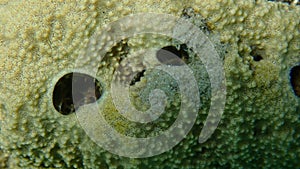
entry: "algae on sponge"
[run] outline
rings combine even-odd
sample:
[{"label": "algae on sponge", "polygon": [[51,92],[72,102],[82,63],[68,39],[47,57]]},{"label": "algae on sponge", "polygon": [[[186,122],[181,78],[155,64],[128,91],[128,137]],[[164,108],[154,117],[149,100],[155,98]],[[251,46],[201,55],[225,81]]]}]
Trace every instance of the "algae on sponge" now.
[{"label": "algae on sponge", "polygon": [[[9,168],[140,168],[262,168],[300,168],[300,143],[299,98],[293,92],[289,77],[290,69],[300,63],[300,6],[264,1],[245,0],[241,1],[223,0],[159,1],[155,0],[137,1],[99,1],[95,0],[75,1],[62,0],[48,1],[0,1],[0,99],[0,165]],[[107,24],[129,14],[144,12],[166,13],[181,17],[184,9],[193,9],[189,16],[190,20],[194,22],[202,18],[211,36],[218,35],[220,39],[213,39],[227,45],[219,51],[225,53],[224,64],[227,86],[227,97],[225,110],[217,130],[207,142],[199,145],[197,138],[207,114],[208,103],[201,110],[195,126],[186,138],[178,145],[171,150],[158,156],[142,159],[131,159],[111,154],[94,143],[85,133],[77,121],[75,113],[65,116],[55,111],[52,104],[51,90],[59,78],[73,70],[75,61],[93,33],[99,31]],[[125,132],[132,125],[115,118],[116,111],[111,100],[107,99],[104,109],[113,123],[120,128],[120,132]],[[110,76],[118,64],[116,59],[110,58],[104,64],[98,76],[109,84]],[[147,42],[142,40],[128,39],[129,50],[147,46]],[[123,51],[114,50],[106,55],[117,58],[125,55]],[[202,97],[209,99],[209,93],[203,93]],[[158,40],[156,44],[165,43],[165,39]],[[205,73],[200,67],[199,73]]]}]

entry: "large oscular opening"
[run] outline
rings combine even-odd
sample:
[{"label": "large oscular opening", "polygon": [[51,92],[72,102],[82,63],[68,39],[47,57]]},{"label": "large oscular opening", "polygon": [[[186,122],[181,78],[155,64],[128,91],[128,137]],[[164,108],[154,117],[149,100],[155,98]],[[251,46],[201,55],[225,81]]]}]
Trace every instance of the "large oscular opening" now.
[{"label": "large oscular opening", "polygon": [[300,65],[293,67],[290,72],[290,82],[294,92],[296,96],[300,97]]},{"label": "large oscular opening", "polygon": [[54,106],[57,111],[64,115],[67,115],[73,113],[78,108],[83,105],[93,103],[95,102],[101,97],[102,91],[101,85],[99,81],[95,78],[89,75],[82,73],[71,72],[71,73],[66,74],[59,79],[55,85],[53,92],[52,98],[52,102]]}]

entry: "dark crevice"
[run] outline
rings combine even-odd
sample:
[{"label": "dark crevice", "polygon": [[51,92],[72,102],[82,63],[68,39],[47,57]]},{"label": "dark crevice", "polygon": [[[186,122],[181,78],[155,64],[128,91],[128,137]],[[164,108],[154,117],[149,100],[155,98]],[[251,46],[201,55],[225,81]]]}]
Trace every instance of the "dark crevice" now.
[{"label": "dark crevice", "polygon": [[181,16],[185,18],[190,18],[195,16],[195,12],[193,8],[191,7],[187,7],[189,8],[184,8],[182,11],[182,12]]},{"label": "dark crevice", "polygon": [[142,71],[137,73],[133,78],[130,83],[130,86],[132,86],[137,82],[139,82],[144,75],[145,71],[145,70]]},{"label": "dark crevice", "polygon": [[300,65],[293,67],[290,72],[290,82],[294,92],[296,96],[300,97]]},{"label": "dark crevice", "polygon": [[89,75],[81,73],[71,72],[61,77],[55,85],[53,92],[52,101],[54,106],[57,111],[64,115],[67,115],[72,113],[81,106],[87,104],[93,103],[99,99],[101,97],[102,91],[101,85],[99,81],[93,77]]}]

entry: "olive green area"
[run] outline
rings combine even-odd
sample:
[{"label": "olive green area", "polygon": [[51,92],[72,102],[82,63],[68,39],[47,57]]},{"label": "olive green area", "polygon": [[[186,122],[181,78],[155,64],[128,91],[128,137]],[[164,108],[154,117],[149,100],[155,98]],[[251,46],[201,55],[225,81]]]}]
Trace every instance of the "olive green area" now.
[{"label": "olive green area", "polygon": [[[261,0],[225,1],[213,0],[169,0],[157,2],[153,0],[99,1],[95,0],[75,1],[34,1],[0,0],[0,161],[0,168],[134,168],[300,168],[300,101],[291,84],[290,73],[291,69],[300,63],[300,10],[299,5]],[[65,116],[55,110],[52,101],[53,89],[59,78],[68,73],[75,71],[76,61],[94,33],[102,30],[104,26],[127,15],[143,12],[165,13],[188,19],[208,35],[224,62],[227,92],[226,105],[221,121],[213,135],[203,144],[198,144],[198,137],[208,112],[210,97],[210,90],[206,70],[199,60],[193,60],[193,52],[187,50],[189,57],[186,62],[194,71],[199,84],[199,90],[202,103],[196,123],[186,138],[171,150],[157,156],[141,159],[132,159],[111,154],[97,145],[88,137],[79,124],[75,112]],[[180,100],[177,96],[176,85],[168,75],[156,76],[157,72],[147,70],[138,76],[131,87],[132,101],[141,110],[148,108],[147,96],[153,86],[162,88],[170,96],[166,116],[154,125],[138,126],[142,124],[130,123],[120,117],[110,97],[102,97],[98,100],[105,103],[100,109],[105,113],[105,117],[120,133],[141,137],[158,134],[166,129],[175,118]],[[144,48],[174,46],[178,48],[181,44],[163,37],[137,38],[132,37],[124,40],[111,49],[100,64],[96,78],[101,82],[104,96],[109,90],[112,76],[121,60],[137,50]],[[164,83],[154,83],[160,80]]]}]

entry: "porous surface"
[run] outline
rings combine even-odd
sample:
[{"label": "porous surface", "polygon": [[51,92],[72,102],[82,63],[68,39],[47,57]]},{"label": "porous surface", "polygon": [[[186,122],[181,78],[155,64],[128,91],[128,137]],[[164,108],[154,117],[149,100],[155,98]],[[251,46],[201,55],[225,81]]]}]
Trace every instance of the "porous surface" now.
[{"label": "porous surface", "polygon": [[[221,0],[162,1],[148,0],[128,1],[98,1],[94,0],[76,1],[16,1],[0,0],[0,130],[0,162],[0,168],[300,168],[300,148],[300,103],[291,86],[289,76],[290,69],[300,63],[300,10],[299,6],[274,2],[245,0],[241,1]],[[225,44],[227,48],[220,48],[219,52],[224,54],[224,65],[227,88],[227,97],[225,110],[217,130],[207,142],[199,144],[197,139],[207,114],[208,104],[204,102],[195,126],[185,139],[173,149],[158,156],[141,159],[132,159],[111,154],[93,142],[85,133],[78,122],[74,113],[66,116],[59,113],[53,108],[51,90],[59,78],[74,69],[74,63],[94,32],[99,31],[107,24],[129,14],[144,12],[166,13],[182,17],[185,9],[192,9],[188,16],[197,26],[201,17],[213,41]],[[124,55],[123,47],[119,47],[107,54],[108,59],[103,63],[98,75],[108,87],[112,74],[118,63],[118,59]],[[167,39],[160,38],[149,40],[128,39],[128,46],[130,50],[146,47],[150,44],[155,45],[170,45]],[[114,120],[116,112],[110,98],[106,98],[104,110],[108,119]],[[203,74],[203,88],[207,88],[204,69],[196,62],[191,64],[200,80]],[[114,124],[122,133],[133,126],[121,120]],[[148,89],[143,80],[157,78],[149,73],[136,84],[145,87],[146,94]],[[209,88],[201,98],[209,101]],[[176,94],[169,90],[171,96],[175,98]],[[220,39],[215,39],[213,35],[218,35]],[[170,111],[177,108],[170,106]],[[162,84],[163,88],[169,84]],[[133,134],[144,134],[138,132]]]}]

